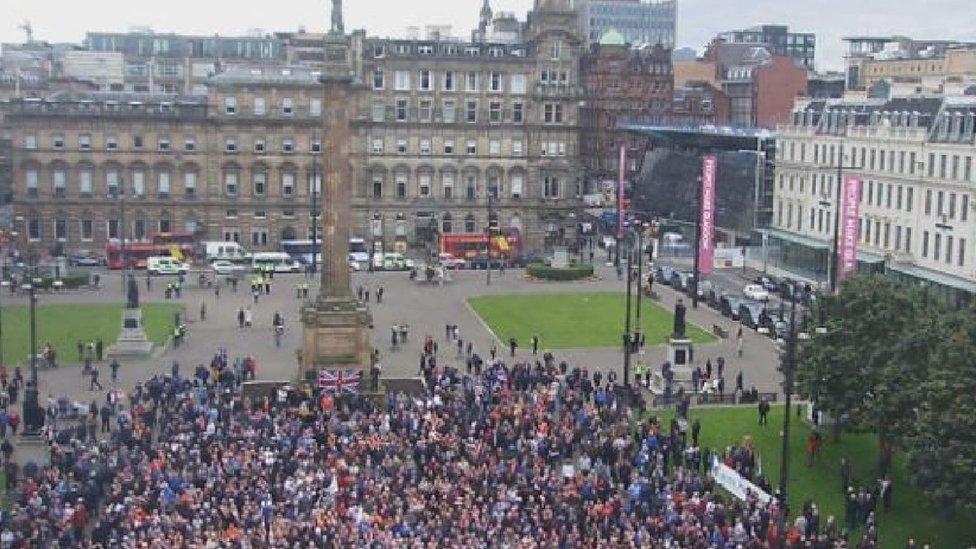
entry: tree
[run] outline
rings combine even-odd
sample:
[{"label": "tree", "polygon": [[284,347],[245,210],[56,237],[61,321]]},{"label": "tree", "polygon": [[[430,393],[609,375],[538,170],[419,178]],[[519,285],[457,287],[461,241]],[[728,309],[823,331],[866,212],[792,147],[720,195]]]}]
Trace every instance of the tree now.
[{"label": "tree", "polygon": [[801,348],[797,374],[798,388],[816,401],[818,408],[829,413],[835,418],[846,416],[849,424],[857,428],[877,430],[884,441],[899,437],[912,417],[904,404],[917,398],[918,381],[924,378],[928,349],[937,330],[939,308],[931,304],[927,305],[917,289],[879,275],[853,277],[845,281],[838,296],[825,296],[822,305],[825,309],[825,333],[817,333]]},{"label": "tree", "polygon": [[943,324],[945,330],[943,340],[934,350],[930,358],[927,378],[920,386],[921,398],[916,402],[913,427],[906,433],[905,440],[907,449],[909,473],[913,481],[938,505],[950,513],[960,507],[976,509],[976,401],[972,398],[976,391],[976,309],[949,314]]}]

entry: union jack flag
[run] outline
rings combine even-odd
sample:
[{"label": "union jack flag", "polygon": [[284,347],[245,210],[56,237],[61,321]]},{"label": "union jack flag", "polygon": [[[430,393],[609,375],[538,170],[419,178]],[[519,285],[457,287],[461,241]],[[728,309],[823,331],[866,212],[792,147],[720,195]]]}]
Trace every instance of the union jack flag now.
[{"label": "union jack flag", "polygon": [[337,394],[348,393],[355,394],[359,392],[360,370],[322,370],[319,375],[318,379],[320,388],[328,392]]}]

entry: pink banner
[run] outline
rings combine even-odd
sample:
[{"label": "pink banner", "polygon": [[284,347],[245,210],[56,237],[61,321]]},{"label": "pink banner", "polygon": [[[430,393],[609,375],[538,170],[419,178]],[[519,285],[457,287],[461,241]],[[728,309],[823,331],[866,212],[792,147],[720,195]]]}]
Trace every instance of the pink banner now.
[{"label": "pink banner", "polygon": [[618,206],[617,233],[616,235],[618,239],[623,238],[624,219],[626,219],[625,204],[626,182],[626,168],[627,150],[625,144],[621,144],[619,154],[619,173],[617,193]]},{"label": "pink banner", "polygon": [[716,155],[707,155],[703,157],[702,172],[702,182],[700,212],[699,266],[700,275],[707,275],[712,274],[714,268],[715,232],[715,207],[717,160]]},{"label": "pink banner", "polygon": [[857,270],[857,250],[860,224],[859,215],[860,196],[862,180],[852,176],[846,176],[844,180],[841,211],[842,219],[841,234],[837,276],[837,281],[839,285],[848,274]]}]

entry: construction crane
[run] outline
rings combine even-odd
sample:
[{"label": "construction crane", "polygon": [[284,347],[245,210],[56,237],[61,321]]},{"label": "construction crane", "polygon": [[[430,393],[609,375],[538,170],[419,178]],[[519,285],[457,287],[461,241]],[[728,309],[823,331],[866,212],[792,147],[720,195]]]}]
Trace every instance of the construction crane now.
[{"label": "construction crane", "polygon": [[25,20],[24,24],[18,27],[25,32],[26,36],[26,44],[31,45],[33,42],[33,28],[29,20]]}]

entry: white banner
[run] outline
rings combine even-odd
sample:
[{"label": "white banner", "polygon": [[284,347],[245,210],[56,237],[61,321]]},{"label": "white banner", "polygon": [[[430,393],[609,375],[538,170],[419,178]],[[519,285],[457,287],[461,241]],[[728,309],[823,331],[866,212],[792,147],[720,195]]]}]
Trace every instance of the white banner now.
[{"label": "white banner", "polygon": [[748,480],[743,477],[733,469],[725,465],[715,455],[712,466],[711,472],[717,483],[724,488],[734,496],[741,500],[745,501],[747,492],[752,492],[760,502],[765,504],[771,499],[770,495]]}]

